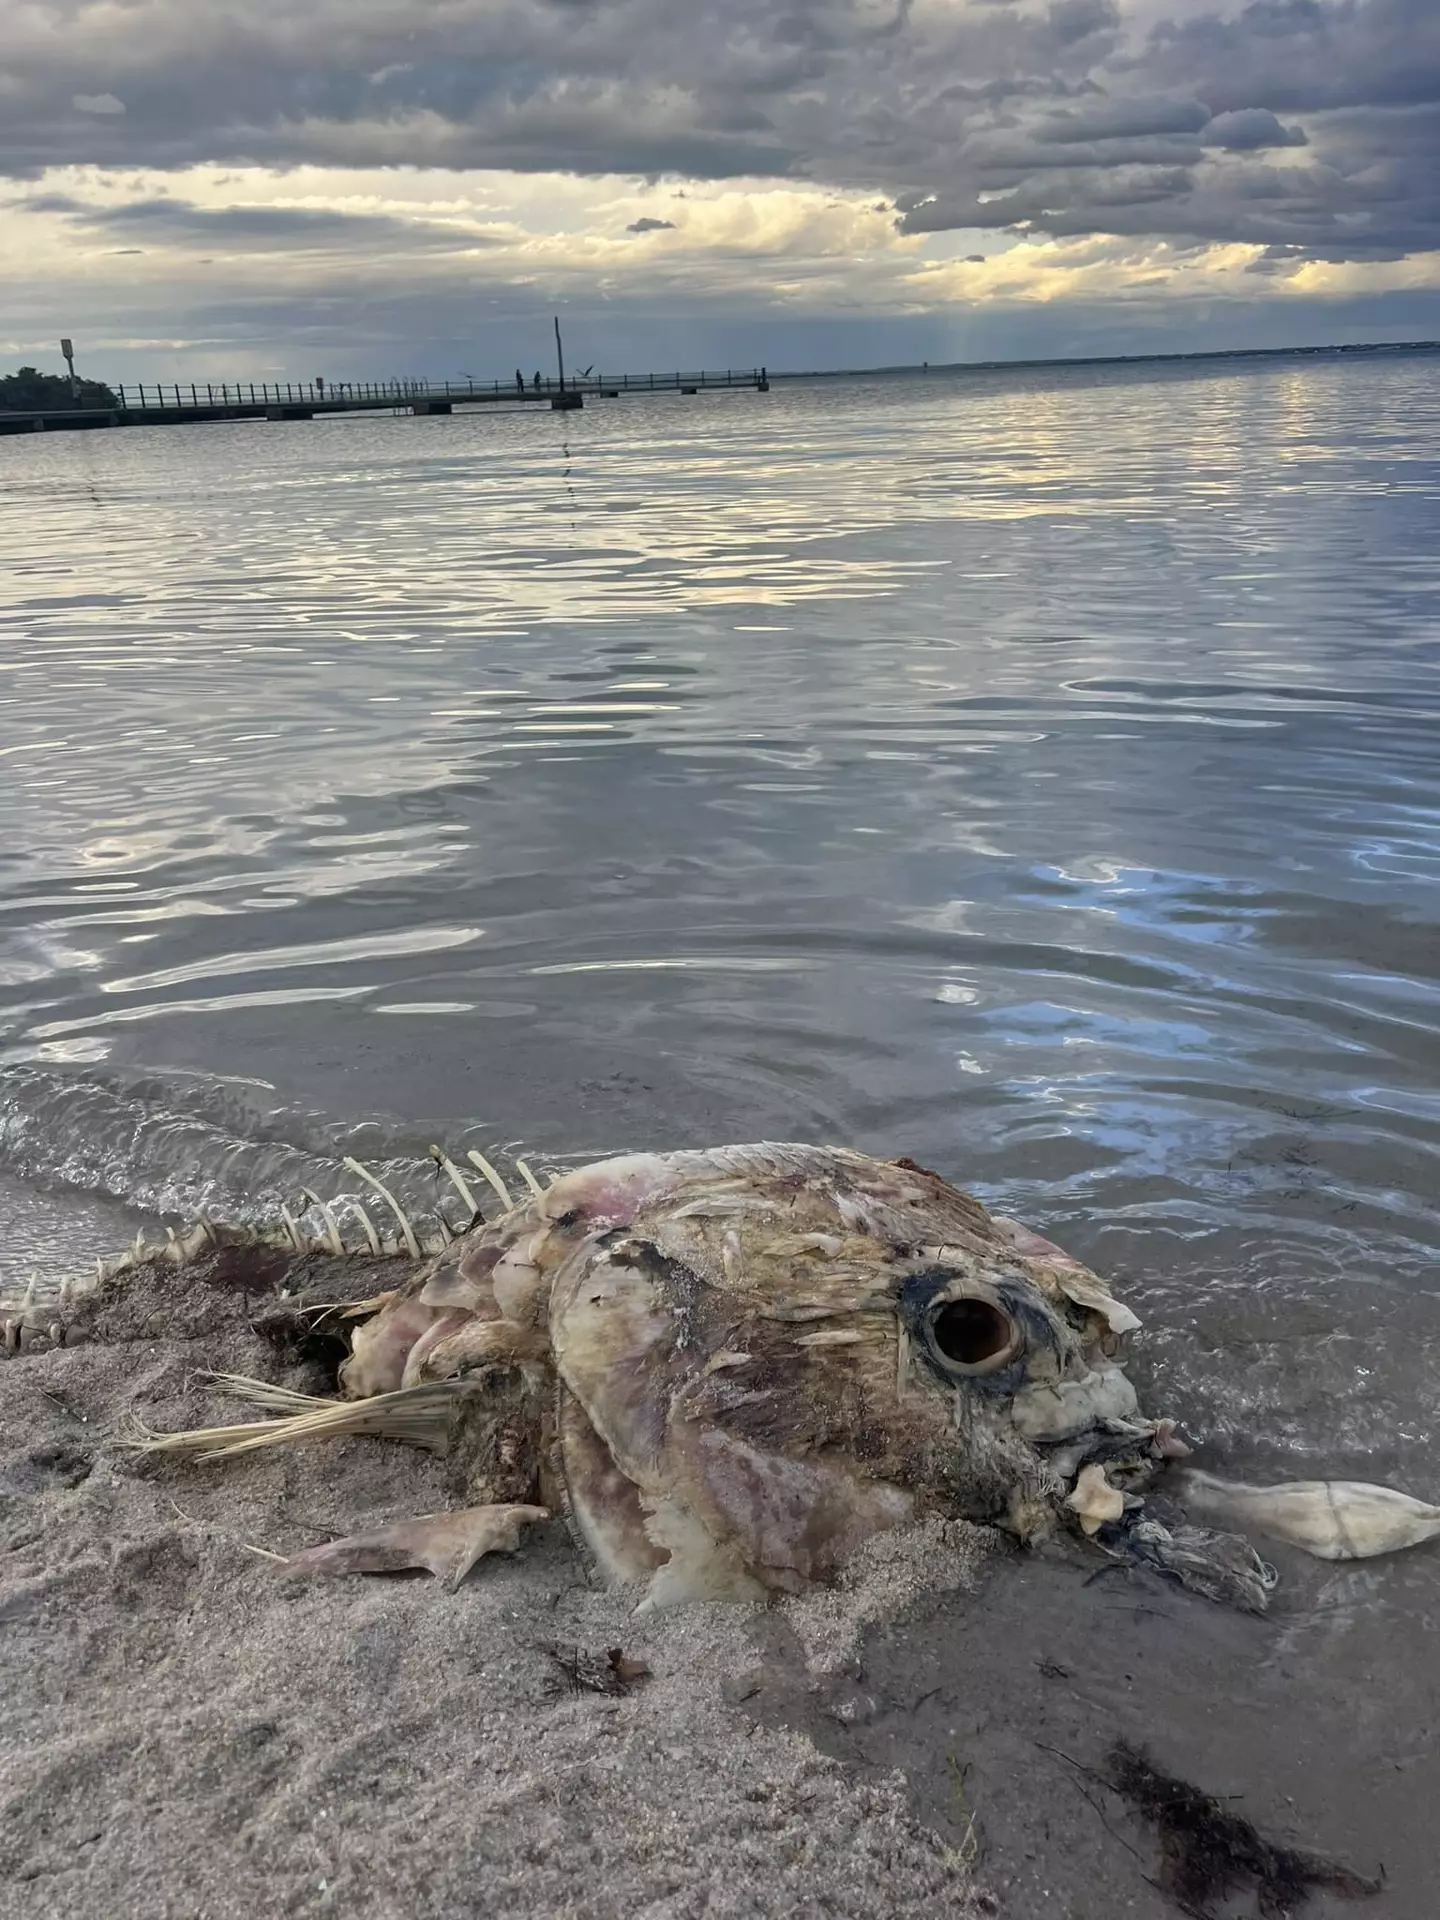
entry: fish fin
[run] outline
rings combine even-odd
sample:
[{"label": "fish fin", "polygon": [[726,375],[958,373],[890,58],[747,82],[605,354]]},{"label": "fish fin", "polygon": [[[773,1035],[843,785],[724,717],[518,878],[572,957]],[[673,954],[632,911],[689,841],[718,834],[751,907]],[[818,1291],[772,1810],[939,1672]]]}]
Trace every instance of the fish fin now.
[{"label": "fish fin", "polygon": [[300,1552],[284,1561],[284,1572],[294,1574],[390,1573],[413,1569],[427,1570],[453,1592],[478,1560],[490,1552],[515,1552],[519,1548],[521,1526],[549,1519],[548,1509],[526,1505],[490,1505],[413,1518],[362,1534],[350,1535]]},{"label": "fish fin", "polygon": [[256,1406],[292,1414],[330,1407],[337,1403],[332,1398],[305,1394],[255,1377],[215,1372],[207,1376],[218,1387],[250,1402]]},{"label": "fish fin", "polygon": [[141,1427],[128,1444],[145,1453],[175,1453],[217,1459],[279,1445],[351,1435],[373,1435],[401,1440],[442,1454],[447,1448],[451,1410],[456,1396],[476,1391],[470,1382],[453,1378],[356,1400],[316,1400],[240,1376],[216,1376],[229,1390],[239,1391],[267,1406],[282,1407],[302,1402],[305,1409],[279,1419],[158,1434]]}]

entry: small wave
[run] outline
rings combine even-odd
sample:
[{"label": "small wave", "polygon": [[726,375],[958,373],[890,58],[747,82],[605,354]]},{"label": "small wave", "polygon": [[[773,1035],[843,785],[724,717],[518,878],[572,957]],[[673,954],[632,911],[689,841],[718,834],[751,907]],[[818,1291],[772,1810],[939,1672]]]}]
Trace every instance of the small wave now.
[{"label": "small wave", "polygon": [[[0,1174],[73,1195],[103,1196],[136,1213],[174,1219],[207,1217],[260,1226],[280,1223],[284,1206],[308,1190],[331,1202],[364,1197],[372,1207],[376,1200],[344,1162],[359,1157],[388,1187],[422,1231],[461,1223],[462,1202],[428,1153],[429,1142],[397,1136],[382,1123],[345,1127],[318,1114],[267,1104],[267,1084],[240,1078],[79,1076],[19,1065],[0,1072]],[[448,1130],[443,1145],[459,1158],[473,1145],[494,1161],[517,1195],[525,1184],[514,1162],[526,1152],[519,1142],[499,1143],[468,1127]],[[541,1167],[555,1164],[545,1155],[533,1156]]]}]

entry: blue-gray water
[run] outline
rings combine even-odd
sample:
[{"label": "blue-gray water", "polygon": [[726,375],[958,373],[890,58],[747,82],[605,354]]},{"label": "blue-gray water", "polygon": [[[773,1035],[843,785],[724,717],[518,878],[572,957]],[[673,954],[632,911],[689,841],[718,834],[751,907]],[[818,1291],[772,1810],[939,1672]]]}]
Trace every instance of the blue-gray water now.
[{"label": "blue-gray water", "polygon": [[1433,1494],[1440,1177],[1440,358],[854,381],[530,411],[13,438],[0,442],[0,1183],[4,1272],[77,1267],[133,1230],[134,1208],[226,1207],[328,1171],[338,1150],[401,1162],[437,1139],[559,1156],[772,1134],[911,1153],[1047,1229],[1115,1278],[1144,1315],[1167,1395],[1228,1444],[1402,1472]]}]

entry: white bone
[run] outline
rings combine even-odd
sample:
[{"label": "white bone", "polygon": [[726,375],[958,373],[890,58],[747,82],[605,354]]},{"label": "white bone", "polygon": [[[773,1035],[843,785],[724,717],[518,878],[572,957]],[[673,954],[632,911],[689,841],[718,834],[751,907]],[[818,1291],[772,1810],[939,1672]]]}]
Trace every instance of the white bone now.
[{"label": "white bone", "polygon": [[501,1199],[507,1211],[512,1210],[516,1204],[502,1178],[488,1159],[477,1149],[471,1148],[466,1156],[480,1171]]},{"label": "white bone", "polygon": [[343,1256],[346,1251],[338,1223],[328,1203],[310,1188],[302,1188],[302,1193],[320,1214],[325,1226],[325,1243],[328,1251],[337,1256]]},{"label": "white bone", "polygon": [[431,1145],[430,1152],[437,1165],[454,1184],[467,1209],[468,1218],[473,1219],[481,1212],[472,1190],[458,1167],[438,1146]]},{"label": "white bone", "polygon": [[343,1163],[347,1169],[357,1174],[384,1198],[394,1213],[400,1225],[406,1246],[412,1258],[418,1261],[421,1256],[420,1248],[409,1219],[397,1200],[383,1182],[353,1157],[346,1156]]},{"label": "white bone", "polygon": [[536,1177],[527,1163],[524,1159],[517,1157],[514,1163],[533,1195],[542,1195],[545,1189]]},{"label": "white bone", "polygon": [[1108,1483],[1103,1465],[1091,1464],[1081,1470],[1074,1487],[1064,1504],[1079,1515],[1083,1531],[1088,1535],[1096,1532],[1102,1524],[1121,1517],[1125,1510],[1124,1495]]},{"label": "white bone", "polygon": [[1264,1487],[1251,1487],[1223,1481],[1196,1470],[1179,1475],[1177,1490],[1188,1507],[1242,1528],[1249,1527],[1326,1560],[1363,1559],[1417,1545],[1440,1535],[1440,1509],[1391,1488],[1356,1482],[1299,1481]]}]

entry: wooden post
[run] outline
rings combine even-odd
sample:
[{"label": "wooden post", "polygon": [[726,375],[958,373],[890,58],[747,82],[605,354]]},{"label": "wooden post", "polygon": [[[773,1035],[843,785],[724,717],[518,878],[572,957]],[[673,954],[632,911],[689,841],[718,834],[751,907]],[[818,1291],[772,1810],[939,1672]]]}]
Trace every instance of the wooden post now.
[{"label": "wooden post", "polygon": [[559,388],[562,394],[565,390],[565,376],[560,328],[557,314],[554,318],[554,327],[557,352],[557,361],[559,377]]}]

